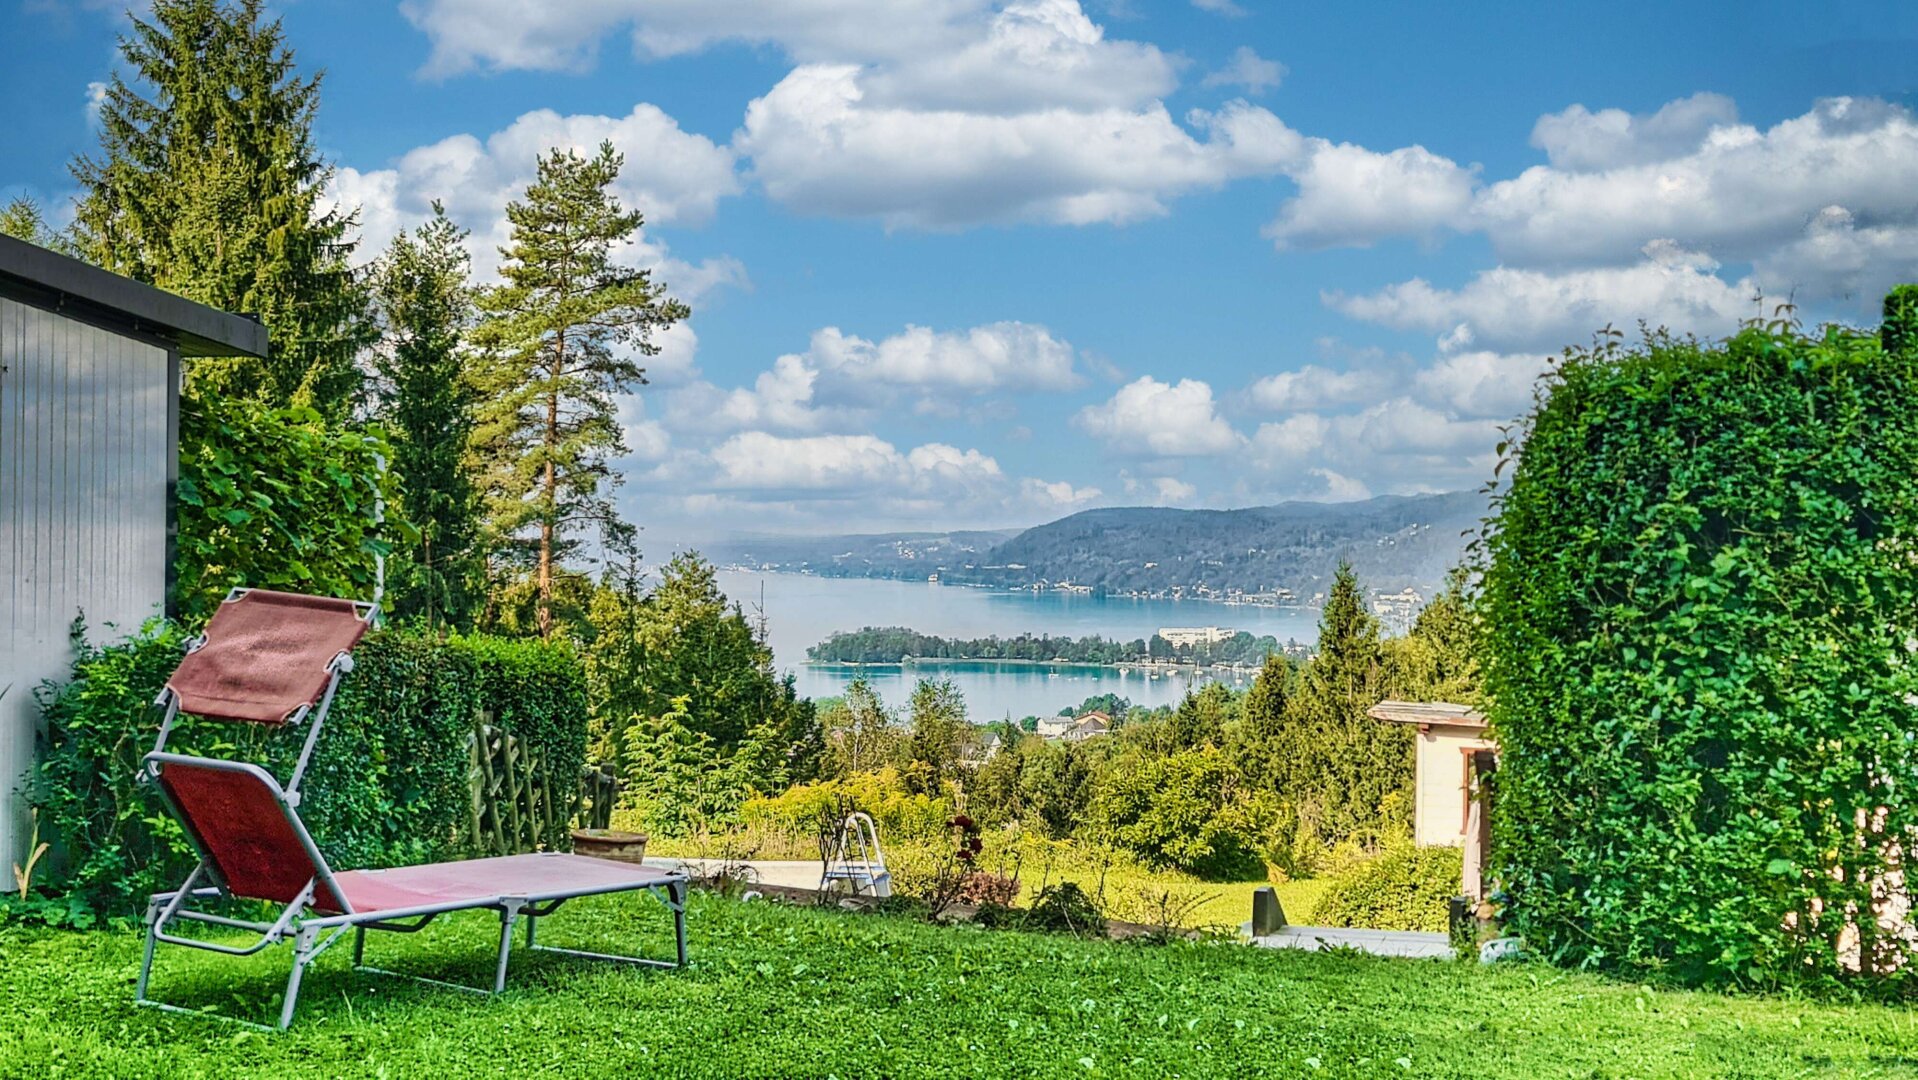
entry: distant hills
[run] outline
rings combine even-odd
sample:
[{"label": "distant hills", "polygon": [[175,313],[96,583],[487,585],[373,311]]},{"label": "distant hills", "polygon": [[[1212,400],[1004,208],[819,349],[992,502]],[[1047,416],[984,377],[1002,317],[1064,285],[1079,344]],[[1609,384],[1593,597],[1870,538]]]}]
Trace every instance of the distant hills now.
[{"label": "distant hills", "polygon": [[1349,557],[1367,590],[1415,589],[1429,596],[1463,555],[1468,532],[1476,529],[1487,508],[1486,497],[1477,491],[1417,496],[1387,496],[1347,503],[1292,502],[1232,510],[1184,510],[1164,508],[1105,508],[1085,511],[1026,530],[813,537],[747,537],[712,545],[707,554],[722,563],[833,576],[924,580],[936,573],[943,582],[1004,587],[1065,587],[1109,594],[1218,596],[1294,594],[1302,602],[1324,591],[1340,559]]}]

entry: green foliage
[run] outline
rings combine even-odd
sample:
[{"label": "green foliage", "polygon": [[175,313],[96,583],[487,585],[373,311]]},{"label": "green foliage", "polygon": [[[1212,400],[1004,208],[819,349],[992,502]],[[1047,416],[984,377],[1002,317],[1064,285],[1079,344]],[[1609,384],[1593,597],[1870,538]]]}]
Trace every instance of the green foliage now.
[{"label": "green foliage", "polygon": [[1472,608],[1465,568],[1458,568],[1450,575],[1446,587],[1423,608],[1407,636],[1385,641],[1386,685],[1391,696],[1403,700],[1482,705],[1478,614]]},{"label": "green foliage", "polygon": [[1215,747],[1207,746],[1158,758],[1138,760],[1118,759],[1104,774],[1089,815],[1095,830],[1154,865],[1173,868],[1207,878],[1226,878],[1260,871],[1240,818],[1231,811],[1239,781],[1226,756]]},{"label": "green foliage", "polygon": [[921,679],[917,684],[909,702],[909,728],[901,770],[910,789],[927,793],[939,793],[947,784],[961,779],[963,761],[980,736],[967,719],[965,701],[953,683]]},{"label": "green foliage", "polygon": [[481,292],[482,321],[472,335],[479,354],[472,373],[481,404],[473,442],[486,469],[482,483],[488,540],[504,563],[531,567],[537,591],[537,626],[542,637],[553,635],[553,570],[580,546],[582,529],[596,529],[611,548],[630,546],[631,528],[621,522],[606,492],[620,481],[608,462],[626,450],[613,397],[645,382],[642,370],[631,357],[657,354],[654,335],[691,314],[648,274],[612,260],[616,248],[630,244],[644,221],[640,212],[624,210],[611,191],[625,159],[607,142],[590,158],[559,149],[539,157],[535,182],[505,210],[513,230],[500,271],[505,283]]},{"label": "green foliage", "polygon": [[908,791],[897,770],[889,768],[842,778],[797,784],[774,796],[749,799],[739,810],[744,823],[760,826],[775,834],[799,837],[812,836],[822,815],[836,818],[841,808],[848,805],[871,816],[880,832],[882,844],[890,846],[919,841],[945,841],[948,824],[956,812],[947,795]]},{"label": "green foliage", "polygon": [[1098,937],[1106,932],[1106,920],[1098,905],[1078,884],[1068,881],[1044,887],[1020,922],[1020,928]]},{"label": "green foliage", "polygon": [[[301,815],[335,869],[430,862],[467,853],[467,745],[477,711],[490,708],[516,736],[538,744],[566,785],[577,783],[585,742],[583,673],[564,647],[472,637],[446,642],[403,630],[370,634],[355,651],[355,669],[344,678],[303,784]],[[49,884],[52,893],[102,917],[133,918],[148,895],[183,879],[193,860],[179,827],[135,774],[156,733],[160,715],[151,703],[185,651],[186,633],[172,624],[155,621],[127,642],[91,646],[77,635],[72,679],[42,691],[47,733],[31,790],[43,824],[64,848],[64,866]],[[181,718],[168,745],[172,751],[255,761],[285,779],[306,731]],[[565,843],[563,826],[546,839],[550,847]]]},{"label": "green foliage", "polygon": [[850,683],[842,697],[825,705],[819,715],[825,746],[821,772],[828,777],[848,777],[894,764],[904,756],[905,733],[896,723],[894,717],[867,680],[859,678]]},{"label": "green foliage", "polygon": [[188,382],[196,397],[250,397],[275,406],[309,405],[334,422],[346,418],[360,393],[357,353],[373,340],[364,291],[350,270],[352,217],[322,204],[330,170],[318,156],[312,135],[320,79],[300,77],[278,20],[264,19],[264,0],[154,0],[146,17],[133,17],[99,110],[100,155],[78,159],[72,169],[81,189],[73,232],[83,258],[222,310],[257,314],[271,333],[268,359],[205,359],[191,364]]},{"label": "green foliage", "polygon": [[628,805],[648,804],[656,830],[675,836],[698,820],[730,821],[744,799],[815,775],[822,747],[813,705],[797,697],[791,677],[781,678],[773,668],[771,652],[740,610],[719,592],[713,566],[694,554],[682,554],[669,563],[657,588],[641,596],[633,579],[597,588],[589,612],[590,641],[585,651],[598,758],[612,762],[627,782],[623,798]]},{"label": "green foliage", "polygon": [[48,249],[69,253],[69,241],[51,227],[39,205],[29,198],[19,196],[0,208],[0,235],[7,235]]},{"label": "green foliage", "polygon": [[[208,617],[233,586],[254,587],[371,600],[375,589],[376,559],[409,534],[396,509],[397,486],[379,463],[392,451],[377,430],[355,431],[332,426],[310,408],[262,409],[252,402],[205,398],[183,400],[180,477],[177,489],[178,538],[176,600],[181,615],[193,623]],[[382,499],[389,511],[382,522]]]},{"label": "green foliage", "polygon": [[[1913,947],[1871,916],[1918,826],[1918,757],[1909,704],[1918,685],[1910,644],[1918,635],[1918,582],[1910,567],[1918,530],[1918,414],[1908,406],[1918,377],[1918,348],[1887,354],[1878,336],[1834,328],[1812,338],[1778,322],[1711,346],[1654,333],[1636,350],[1613,343],[1569,352],[1510,453],[1516,465],[1489,535],[1482,603],[1492,727],[1502,748],[1493,849],[1508,898],[1505,916],[1535,950],[1558,961],[1756,987],[1877,976],[1913,965]],[[1911,292],[1890,300],[1886,340],[1904,343]]]},{"label": "green foliage", "polygon": [[1432,932],[1448,931],[1448,902],[1461,891],[1462,854],[1459,848],[1398,843],[1387,848],[1382,854],[1361,861],[1332,879],[1309,915],[1310,925]]},{"label": "green foliage", "polygon": [[373,293],[383,341],[371,360],[378,400],[376,415],[390,433],[393,470],[405,492],[405,516],[418,528],[418,541],[398,547],[388,567],[389,609],[395,619],[421,618],[428,623],[471,627],[486,576],[476,548],[477,504],[464,459],[473,425],[474,395],[465,373],[461,347],[473,315],[469,258],[464,243],[467,233],[450,222],[436,201],[433,220],[398,236],[373,270]]},{"label": "green foliage", "polygon": [[[999,660],[1048,663],[1053,662],[1111,665],[1153,658],[1200,664],[1256,663],[1281,648],[1276,638],[1241,632],[1223,641],[1174,647],[1157,636],[1124,643],[1094,635],[1078,638],[1023,634],[1001,639],[996,635],[972,639],[950,638],[924,634],[903,627],[867,628],[856,631],[838,631],[808,649],[808,658],[821,662],[894,664],[906,659]],[[1122,717],[1124,710],[1105,712]]]},{"label": "green foliage", "polygon": [[[1413,781],[1412,732],[1371,719],[1366,712],[1387,695],[1387,650],[1379,639],[1377,623],[1366,610],[1358,580],[1348,564],[1340,566],[1321,616],[1319,651],[1296,675],[1284,667],[1268,665],[1248,696],[1235,756],[1260,786],[1284,794],[1330,842],[1349,836],[1376,836],[1381,830],[1380,807],[1388,794],[1409,791]],[[1437,671],[1437,660],[1424,665]]]}]

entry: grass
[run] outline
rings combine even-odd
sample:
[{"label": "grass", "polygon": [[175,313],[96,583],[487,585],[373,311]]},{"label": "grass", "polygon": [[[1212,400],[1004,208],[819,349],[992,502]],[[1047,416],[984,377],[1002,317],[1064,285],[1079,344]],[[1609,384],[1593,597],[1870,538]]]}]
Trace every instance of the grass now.
[{"label": "grass", "polygon": [[[134,931],[75,933],[0,927],[0,1075],[44,1077],[383,1077],[476,1076],[867,1077],[1314,1076],[1337,1077],[1868,1077],[1918,1074],[1918,1014],[1906,1009],[1664,991],[1531,966],[1476,965],[1261,950],[1230,943],[1129,944],[928,925],[903,918],[790,908],[697,895],[690,914],[692,968],[671,973],[520,954],[505,998],[495,1001],[348,970],[349,949],[328,953],[308,982],[294,1030],[277,1036],[131,1006],[140,943]],[[248,961],[170,949],[153,982],[162,998],[231,1015],[263,1018],[284,979],[285,950]],[[368,962],[477,983],[489,976],[494,921],[469,913],[412,936],[375,936]],[[600,948],[669,941],[659,905],[628,897],[578,902],[542,927],[542,940]]]},{"label": "grass", "polygon": [[[1022,889],[1015,906],[1028,907],[1045,884],[1074,881],[1091,896],[1100,894],[1101,883],[1108,916],[1134,922],[1161,923],[1154,913],[1176,906],[1186,928],[1236,927],[1250,918],[1253,891],[1271,883],[1263,878],[1228,882],[1210,882],[1172,871],[1156,870],[1118,856],[1101,865],[1092,855],[1074,844],[1035,844],[1034,852],[1050,851],[1050,856],[1030,852],[1019,865]],[[1330,880],[1329,876],[1277,884],[1273,887],[1290,922],[1304,923]],[[899,843],[885,849],[896,879],[928,875],[936,856],[924,843]],[[712,859],[721,857],[726,841],[702,843],[690,839],[658,837],[648,847],[649,857]],[[811,852],[790,843],[769,843],[757,837],[733,842],[742,857],[817,862]],[[1010,855],[1002,853],[996,838],[988,838],[987,852],[978,865],[985,870],[1010,873],[1013,865]],[[644,831],[643,826],[629,821],[622,826]]]}]

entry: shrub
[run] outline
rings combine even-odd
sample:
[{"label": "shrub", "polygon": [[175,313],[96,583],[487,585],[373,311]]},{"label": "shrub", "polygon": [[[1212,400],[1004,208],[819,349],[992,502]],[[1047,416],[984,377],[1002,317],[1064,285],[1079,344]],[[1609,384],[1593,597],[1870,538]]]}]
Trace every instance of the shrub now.
[{"label": "shrub", "polygon": [[1462,850],[1451,847],[1422,847],[1403,842],[1387,849],[1384,853],[1351,866],[1333,878],[1312,909],[1309,919],[1311,925],[1433,932],[1445,932],[1448,928],[1448,901],[1460,893],[1462,877]]},{"label": "shrub", "polygon": [[[468,739],[481,704],[491,705],[505,723],[525,723],[527,740],[540,740],[568,784],[576,782],[584,752],[585,728],[583,677],[577,662],[564,648],[464,638],[447,643],[402,630],[374,632],[355,651],[355,670],[344,678],[303,784],[301,815],[334,868],[400,865],[466,855]],[[133,917],[151,893],[178,884],[194,860],[180,829],[147,787],[134,783],[139,764],[156,734],[160,713],[151,704],[183,653],[187,634],[174,624],[156,620],[126,642],[105,646],[88,645],[77,627],[72,680],[39,693],[48,727],[31,789],[44,832],[57,839],[63,857],[50,882],[52,893],[103,917]],[[181,717],[169,742],[170,750],[260,762],[284,781],[306,731]]]},{"label": "shrub", "polygon": [[[1918,819],[1918,742],[1911,739],[1911,695],[1918,691],[1918,577],[1911,569],[1918,537],[1918,342],[1888,353],[1876,337],[1834,327],[1813,338],[1776,323],[1710,346],[1654,334],[1637,350],[1611,345],[1569,352],[1511,454],[1516,467],[1487,539],[1483,605],[1492,727],[1501,747],[1493,853],[1509,899],[1504,916],[1533,949],[1554,960],[1699,981],[1764,986],[1885,973],[1918,959],[1909,940],[1881,931],[1878,917]],[[1890,297],[1886,339],[1897,344],[1911,304]]]},{"label": "shrub", "polygon": [[1177,869],[1205,878],[1229,879],[1258,873],[1262,865],[1241,816],[1233,807],[1236,775],[1223,753],[1209,746],[1160,758],[1146,758],[1118,764],[1108,770],[1091,809],[1092,826],[1152,865]]},{"label": "shrub", "polygon": [[1075,882],[1062,882],[1045,887],[1034,900],[1021,925],[1026,928],[1093,936],[1104,935],[1106,928],[1106,921],[1103,913],[1091,897]]},{"label": "shrub", "polygon": [[311,408],[260,409],[258,401],[201,396],[184,399],[177,507],[179,520],[175,594],[181,615],[194,625],[210,616],[232,586],[240,585],[337,596],[368,597],[374,593],[377,556],[390,552],[394,539],[409,533],[399,518],[396,484],[380,463],[392,454],[380,431],[333,427]]}]

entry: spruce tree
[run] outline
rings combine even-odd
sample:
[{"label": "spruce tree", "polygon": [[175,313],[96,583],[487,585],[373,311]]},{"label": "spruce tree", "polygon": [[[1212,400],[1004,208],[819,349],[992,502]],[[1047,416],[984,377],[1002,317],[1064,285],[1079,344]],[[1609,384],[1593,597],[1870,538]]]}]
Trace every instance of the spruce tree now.
[{"label": "spruce tree", "polygon": [[1387,794],[1410,791],[1413,763],[1409,731],[1370,718],[1366,712],[1384,696],[1384,655],[1376,619],[1366,610],[1360,585],[1348,561],[1340,563],[1321,615],[1318,651],[1302,673],[1286,704],[1286,721],[1275,733],[1270,776],[1280,792],[1302,808],[1319,814],[1329,838],[1377,836],[1383,824],[1381,806]]},{"label": "spruce tree", "polygon": [[321,206],[329,169],[316,152],[312,132],[321,78],[300,76],[278,20],[264,20],[264,0],[154,0],[147,18],[135,18],[119,46],[127,75],[113,74],[100,110],[100,154],[77,160],[71,169],[82,190],[73,231],[82,258],[221,309],[257,315],[272,334],[269,358],[199,360],[189,370],[189,387],[198,393],[253,396],[274,405],[306,404],[335,419],[349,415],[361,388],[355,357],[372,340],[363,291],[350,270],[352,214]]},{"label": "spruce tree", "polygon": [[644,383],[644,372],[633,358],[658,352],[652,336],[690,313],[646,272],[614,263],[615,249],[631,243],[644,218],[623,208],[610,190],[624,161],[608,141],[591,157],[560,149],[539,158],[536,178],[521,199],[507,205],[512,242],[501,250],[505,283],[481,294],[482,322],[475,334],[481,356],[473,377],[482,399],[474,444],[484,464],[485,522],[493,549],[510,565],[530,565],[538,600],[537,623],[541,636],[552,636],[554,569],[580,546],[584,530],[595,529],[608,541],[630,540],[630,528],[621,522],[607,494],[619,479],[608,463],[625,449],[613,396]]},{"label": "spruce tree", "polygon": [[7,235],[36,245],[70,254],[66,240],[51,227],[37,203],[32,199],[21,197],[13,200],[0,209],[0,235]]},{"label": "spruce tree", "polygon": [[432,220],[396,238],[371,275],[374,299],[383,340],[370,365],[376,378],[377,415],[386,426],[395,456],[391,464],[405,491],[406,517],[419,529],[417,544],[396,551],[388,567],[391,613],[397,617],[418,616],[430,624],[471,625],[485,576],[475,557],[478,505],[463,457],[473,426],[474,396],[463,369],[462,345],[472,322],[473,291],[469,284],[470,257],[464,245],[467,233],[447,218],[440,203],[434,202]]}]

